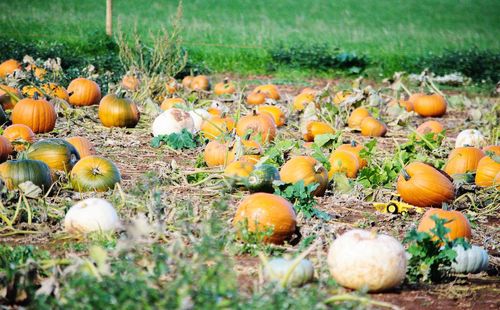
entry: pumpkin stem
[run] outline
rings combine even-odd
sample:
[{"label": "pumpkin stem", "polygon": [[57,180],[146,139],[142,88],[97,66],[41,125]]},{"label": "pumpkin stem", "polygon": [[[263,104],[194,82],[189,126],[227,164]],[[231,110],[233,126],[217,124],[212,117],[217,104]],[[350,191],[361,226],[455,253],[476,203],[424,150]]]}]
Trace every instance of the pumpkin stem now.
[{"label": "pumpkin stem", "polygon": [[223,84],[228,84],[229,82],[229,78],[227,77],[225,77],[223,81]]},{"label": "pumpkin stem", "polygon": [[101,175],[102,174],[99,168],[97,167],[93,168],[92,169],[92,173],[94,176],[99,175]]},{"label": "pumpkin stem", "polygon": [[351,140],[350,146],[351,144],[352,147],[356,147],[357,146],[357,142],[355,140]]},{"label": "pumpkin stem", "polygon": [[411,177],[406,170],[406,169],[403,168],[401,172],[402,172],[403,178],[404,176],[405,181],[409,181],[411,178]]},{"label": "pumpkin stem", "polygon": [[39,99],[39,95],[37,91],[35,91],[33,97],[34,100],[38,100]]}]

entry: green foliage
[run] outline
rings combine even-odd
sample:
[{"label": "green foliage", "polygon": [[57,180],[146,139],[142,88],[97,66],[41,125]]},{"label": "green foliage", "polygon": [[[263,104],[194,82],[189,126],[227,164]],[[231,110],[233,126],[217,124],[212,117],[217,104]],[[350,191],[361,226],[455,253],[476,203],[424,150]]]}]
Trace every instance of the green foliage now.
[{"label": "green foliage", "polygon": [[299,148],[298,142],[291,140],[280,140],[274,142],[274,144],[267,148],[263,155],[263,159],[264,157],[263,163],[273,165],[277,167],[281,167],[285,162],[287,158],[289,153],[294,149]]},{"label": "green foliage", "polygon": [[302,42],[297,42],[289,46],[279,45],[269,51],[272,61],[280,65],[288,66],[294,68],[310,68],[318,71],[336,69],[345,70],[350,73],[356,74],[361,72],[368,63],[365,56],[358,56],[354,53],[341,52],[340,49],[330,47],[327,43],[317,44],[309,44]]},{"label": "green foliage", "polygon": [[186,129],[182,129],[181,133],[174,133],[167,135],[160,135],[153,138],[151,142],[151,146],[156,148],[161,147],[162,143],[176,150],[181,149],[191,149],[197,147],[198,141],[194,135]]},{"label": "green foliage", "polygon": [[258,223],[255,223],[256,230],[252,231],[248,230],[248,220],[246,219],[239,223],[236,228],[239,239],[242,241],[241,246],[237,250],[238,253],[243,254],[247,253],[253,255],[257,255],[258,252],[263,252],[268,254],[272,254],[274,250],[272,246],[265,242],[264,243],[265,238],[272,236],[273,232],[273,227],[267,227],[263,230],[258,230]]},{"label": "green foliage", "polygon": [[444,226],[448,220],[442,219],[435,215],[431,217],[435,222],[435,227],[431,229],[431,234],[424,232],[419,232],[413,229],[405,235],[404,243],[409,244],[408,252],[411,256],[408,262],[407,280],[411,283],[420,282],[438,282],[444,279],[450,269],[451,264],[455,259],[457,254],[453,248],[455,244],[462,244],[466,249],[470,246],[462,239],[450,241],[446,235],[451,230]]},{"label": "green foliage", "polygon": [[330,215],[316,208],[317,202],[314,197],[313,193],[319,185],[318,183],[313,183],[305,186],[303,180],[302,180],[293,184],[286,184],[282,183],[275,186],[275,194],[281,196],[289,201],[293,203],[296,212],[304,214],[307,218],[316,217],[320,219],[326,220],[330,220]]}]

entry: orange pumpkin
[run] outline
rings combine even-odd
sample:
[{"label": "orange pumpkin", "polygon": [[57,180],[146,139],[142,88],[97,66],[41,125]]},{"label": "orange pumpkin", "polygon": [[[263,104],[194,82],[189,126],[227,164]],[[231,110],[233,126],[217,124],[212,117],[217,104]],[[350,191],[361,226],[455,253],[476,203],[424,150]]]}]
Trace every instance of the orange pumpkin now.
[{"label": "orange pumpkin", "polygon": [[13,124],[5,129],[3,133],[3,137],[7,138],[13,145],[14,149],[19,152],[26,149],[25,143],[30,143],[30,144],[35,142],[35,135],[31,128],[23,124]]},{"label": "orange pumpkin", "polygon": [[500,171],[500,155],[494,155],[493,158],[489,156],[484,156],[478,163],[476,172],[475,181],[476,185],[482,187],[487,187],[491,186],[495,184],[494,182],[495,178]]},{"label": "orange pumpkin", "polygon": [[277,106],[267,105],[261,105],[256,108],[257,114],[261,114],[266,113],[273,118],[274,121],[277,127],[278,126],[279,127],[284,125],[286,121],[286,117],[282,110]]},{"label": "orange pumpkin", "polygon": [[191,88],[191,84],[194,78],[193,76],[185,76],[182,81],[182,84],[184,88],[189,89]]},{"label": "orange pumpkin", "polygon": [[78,152],[80,156],[80,158],[83,158],[89,156],[96,155],[96,151],[93,145],[87,138],[78,136],[67,138],[65,140],[72,145],[73,145]]},{"label": "orange pumpkin", "polygon": [[21,64],[17,61],[13,59],[10,59],[5,61],[0,64],[0,78],[4,78],[8,75],[12,74],[15,70],[21,69]]},{"label": "orange pumpkin", "polygon": [[451,176],[455,174],[461,174],[469,172],[475,172],[477,168],[479,161],[486,155],[479,148],[471,147],[460,147],[453,149],[449,156],[446,164],[444,168],[444,171]]},{"label": "orange pumpkin", "polygon": [[[17,102],[21,97],[21,92],[17,89],[16,88],[5,85],[0,85],[0,104],[3,108],[4,110],[8,110],[13,108]],[[17,99],[13,97],[14,96],[18,97],[17,98]],[[12,94],[13,96],[9,95]]]},{"label": "orange pumpkin", "polygon": [[208,142],[205,148],[204,153],[204,159],[208,167],[225,166],[230,163],[234,160],[235,156],[234,150],[231,150],[228,143],[221,143],[215,140]]},{"label": "orange pumpkin", "polygon": [[226,78],[225,78],[223,82],[219,83],[216,84],[214,88],[214,93],[217,95],[221,95],[232,94],[236,92],[236,89],[233,83],[228,80],[230,79]]},{"label": "orange pumpkin", "polygon": [[280,171],[280,179],[286,183],[295,183],[302,180],[306,186],[312,183],[318,183],[319,185],[313,193],[316,196],[323,196],[328,185],[328,173],[321,163],[312,157],[308,156],[296,156],[286,162],[282,167]]},{"label": "orange pumpkin", "polygon": [[334,104],[338,105],[347,99],[352,93],[352,92],[347,90],[343,90],[336,93],[333,99]]},{"label": "orange pumpkin", "polygon": [[121,127],[132,128],[136,126],[140,118],[140,114],[136,104],[130,100],[125,98],[121,98],[113,94],[109,94],[103,97],[99,105],[98,114],[100,120],[105,127]]},{"label": "orange pumpkin", "polygon": [[257,114],[254,110],[251,115],[247,115],[240,118],[237,124],[236,129],[236,134],[240,137],[247,140],[251,138],[253,139],[260,136],[262,144],[263,143],[269,142],[275,139],[277,129],[273,119],[269,115],[265,114]]},{"label": "orange pumpkin", "polygon": [[185,105],[185,101],[183,98],[179,98],[177,97],[175,98],[165,98],[161,104],[160,108],[164,111],[174,107],[177,105]]},{"label": "orange pumpkin", "polygon": [[485,154],[491,153],[500,156],[500,146],[498,145],[488,145],[490,146],[486,146],[482,149]]},{"label": "orange pumpkin", "polygon": [[128,90],[134,91],[138,90],[138,89],[140,85],[140,81],[136,76],[132,75],[125,75],[122,79],[121,83],[122,87]]},{"label": "orange pumpkin", "polygon": [[208,111],[212,116],[217,117],[222,117],[223,112],[222,111],[221,109],[214,107],[210,107],[207,109],[207,113]]},{"label": "orange pumpkin", "polygon": [[352,143],[344,144],[340,145],[336,150],[342,150],[353,153],[356,157],[358,159],[359,165],[359,170],[367,165],[367,161],[363,158],[360,156],[360,152],[364,147],[363,145],[359,144],[354,141],[350,142]]},{"label": "orange pumpkin", "polygon": [[245,160],[237,160],[227,165],[224,171],[224,176],[230,178],[247,178],[253,170],[255,163]]},{"label": "orange pumpkin", "polygon": [[410,112],[414,110],[414,107],[412,102],[405,100],[400,100],[398,104],[408,112]]},{"label": "orange pumpkin", "polygon": [[13,153],[13,148],[9,140],[6,138],[2,136],[0,136],[0,163],[1,163],[7,160],[8,156]]},{"label": "orange pumpkin", "polygon": [[306,131],[303,136],[303,139],[308,142],[314,141],[315,137],[322,134],[333,134],[335,133],[335,129],[333,128],[327,123],[320,121],[311,121],[307,123],[306,127]]},{"label": "orange pumpkin", "polygon": [[230,132],[234,129],[234,122],[231,118],[227,117],[222,118],[215,116],[210,119],[204,120],[201,126],[200,132],[202,136],[211,140],[216,139]]},{"label": "orange pumpkin", "polygon": [[423,93],[415,93],[410,95],[407,101],[412,105],[413,109],[417,99],[423,96],[425,96],[425,94]]},{"label": "orange pumpkin", "polygon": [[458,238],[464,238],[470,241],[472,233],[469,221],[463,214],[458,211],[449,211],[435,208],[431,208],[425,212],[422,218],[419,223],[417,231],[422,232],[426,232],[432,235],[431,229],[435,228],[435,223],[432,217],[434,215],[442,219],[449,221],[448,223],[444,224],[444,226],[451,230],[446,235],[449,240],[454,240]]},{"label": "orange pumpkin", "polygon": [[420,135],[417,135],[417,140],[419,140],[422,138],[419,136],[423,136],[429,133],[434,133],[433,138],[433,139],[437,139],[438,135],[444,130],[443,125],[438,121],[431,120],[423,123],[416,129],[416,132]]},{"label": "orange pumpkin", "polygon": [[286,240],[290,238],[296,230],[296,215],[292,204],[284,198],[273,194],[265,193],[256,193],[246,197],[241,201],[237,209],[233,222],[234,227],[238,229],[246,223],[248,231],[253,232],[264,232],[272,228],[272,234],[264,238],[264,242],[277,244],[281,244]]},{"label": "orange pumpkin", "polygon": [[419,162],[413,162],[405,167],[402,172],[397,181],[397,192],[405,202],[416,206],[423,207],[441,206],[442,203],[450,201],[455,198],[455,193],[453,184],[448,175],[427,164]]},{"label": "orange pumpkin", "polygon": [[99,85],[95,82],[91,80],[83,78],[76,78],[70,83],[67,89],[69,96],[69,103],[75,106],[85,106],[94,105],[99,103],[101,99],[101,91]]},{"label": "orange pumpkin", "polygon": [[265,85],[261,85],[255,88],[254,91],[255,92],[259,92],[263,93],[266,97],[275,100],[279,100],[280,98],[280,94],[278,89],[277,86],[276,86],[272,84],[269,84]]},{"label": "orange pumpkin", "polygon": [[360,162],[355,154],[346,150],[338,149],[330,154],[329,162],[331,166],[327,176],[331,179],[335,173],[344,173],[349,178],[355,178],[360,168]]},{"label": "orange pumpkin", "polygon": [[247,104],[252,105],[261,105],[265,103],[266,101],[266,95],[259,91],[255,92],[253,92],[248,95],[246,100]]},{"label": "orange pumpkin", "polygon": [[382,122],[370,116],[366,116],[361,122],[360,126],[361,130],[361,134],[364,136],[377,137],[384,137],[387,131],[387,126]]},{"label": "orange pumpkin", "polygon": [[356,130],[360,130],[360,126],[363,119],[371,115],[369,111],[366,108],[362,107],[358,107],[351,113],[348,119],[348,127]]},{"label": "orange pumpkin", "polygon": [[194,90],[196,91],[200,91],[201,90],[206,91],[210,90],[210,83],[208,77],[207,77],[203,75],[198,75],[200,76],[197,76],[192,79],[190,87]]},{"label": "orange pumpkin", "polygon": [[44,133],[52,131],[55,127],[57,116],[53,105],[44,99],[38,99],[36,95],[34,99],[28,98],[22,99],[17,103],[12,111],[12,124],[23,124],[31,128],[34,133]]},{"label": "orange pumpkin", "polygon": [[301,93],[295,97],[293,104],[293,110],[296,111],[303,111],[308,104],[312,102],[314,102],[315,97],[313,94],[307,93]]},{"label": "orange pumpkin", "polygon": [[423,117],[439,117],[443,116],[446,112],[447,106],[446,100],[441,95],[437,94],[430,95],[424,95],[417,98],[414,103],[414,111],[419,115]]}]

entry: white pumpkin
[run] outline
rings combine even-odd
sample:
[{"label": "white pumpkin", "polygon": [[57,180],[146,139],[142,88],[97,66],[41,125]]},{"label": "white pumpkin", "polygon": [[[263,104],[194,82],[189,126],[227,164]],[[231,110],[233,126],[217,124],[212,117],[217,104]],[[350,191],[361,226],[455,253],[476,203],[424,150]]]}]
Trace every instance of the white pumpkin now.
[{"label": "white pumpkin", "polygon": [[194,128],[195,132],[197,132],[201,130],[201,126],[204,120],[209,119],[213,116],[206,110],[204,109],[196,109],[188,112],[191,116],[193,120]]},{"label": "white pumpkin", "polygon": [[[285,258],[274,258],[267,263],[264,268],[263,272],[265,280],[271,281],[280,282],[284,281],[286,276],[289,271],[290,273],[289,277],[290,278],[286,279],[286,284],[295,287],[300,286],[312,280],[314,272],[313,264],[307,259],[301,259],[298,263],[294,260],[289,260]],[[298,265],[294,266],[295,262]]]},{"label": "white pumpkin", "polygon": [[193,133],[195,132],[194,122],[193,119],[189,113],[177,108],[172,108],[165,111],[155,118],[152,127],[152,131],[154,136],[165,135],[176,133],[180,133],[184,129],[185,129]]},{"label": "white pumpkin", "polygon": [[461,273],[478,273],[487,269],[488,265],[488,255],[487,251],[480,247],[473,245],[470,249],[465,250],[462,245],[458,245],[452,248],[456,251],[457,255],[455,262],[452,263],[451,267],[454,272]]},{"label": "white pumpkin", "polygon": [[486,145],[486,140],[482,133],[480,131],[473,129],[468,129],[461,131],[458,135],[456,139],[455,146],[455,148],[467,146],[471,146],[479,148]]},{"label": "white pumpkin", "polygon": [[386,235],[359,229],[354,229],[343,234],[334,241],[329,249],[328,260],[329,269],[334,279],[342,286],[353,289],[359,289],[366,288],[370,291],[380,291],[392,288],[400,284],[405,278],[407,266],[407,260],[404,248],[400,242],[391,236]]},{"label": "white pumpkin", "polygon": [[65,216],[64,223],[65,230],[70,233],[87,233],[97,231],[113,231],[120,227],[120,222],[117,213],[112,205],[106,200],[99,198],[88,198],[77,203],[70,208]]}]

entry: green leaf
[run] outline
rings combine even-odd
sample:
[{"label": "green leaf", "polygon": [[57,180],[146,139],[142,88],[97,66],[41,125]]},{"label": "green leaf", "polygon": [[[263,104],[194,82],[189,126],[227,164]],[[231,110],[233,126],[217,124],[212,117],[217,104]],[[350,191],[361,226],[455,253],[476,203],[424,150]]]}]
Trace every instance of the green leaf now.
[{"label": "green leaf", "polygon": [[160,147],[163,143],[172,148],[176,150],[181,149],[191,149],[197,147],[197,142],[194,135],[185,129],[184,129],[179,133],[174,133],[167,135],[162,135],[154,137],[151,142],[151,146],[156,148]]}]

